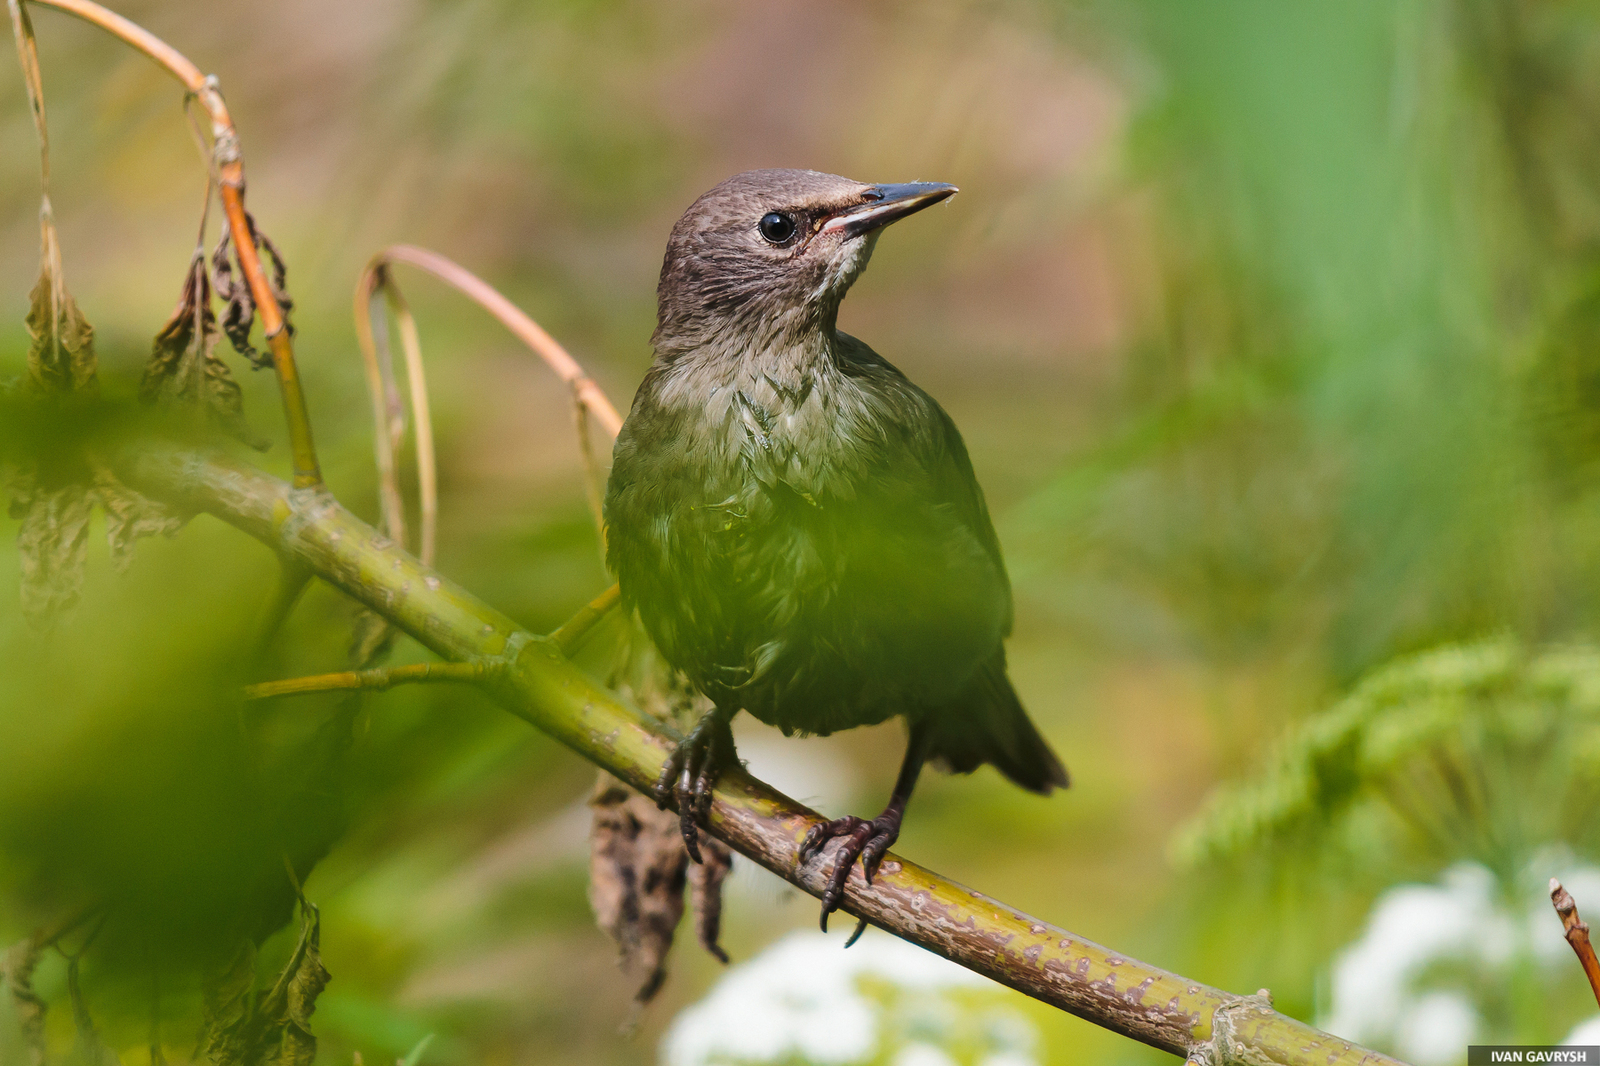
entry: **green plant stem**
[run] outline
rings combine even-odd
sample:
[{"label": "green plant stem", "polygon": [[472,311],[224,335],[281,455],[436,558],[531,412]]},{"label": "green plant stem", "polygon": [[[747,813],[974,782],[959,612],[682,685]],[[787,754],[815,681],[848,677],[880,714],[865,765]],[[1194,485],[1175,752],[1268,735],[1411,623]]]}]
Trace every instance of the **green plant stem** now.
[{"label": "green plant stem", "polygon": [[383,691],[398,684],[436,682],[475,683],[481,681],[493,668],[482,661],[425,663],[324,674],[258,683],[246,686],[244,691],[245,699],[255,700],[334,691],[370,690]]},{"label": "green plant stem", "polygon": [[[322,487],[295,488],[246,465],[219,456],[158,448],[139,448],[124,457],[124,476],[151,495],[214,515],[297,561],[449,660],[499,663],[481,683],[505,708],[641,791],[649,791],[677,737],[568,662],[555,641],[525,631],[499,612],[423,565],[343,507]],[[1240,1062],[1305,1066],[1376,1066],[1394,1061],[1272,1011],[1267,998],[1235,996],[1132,959],[961,886],[891,853],[870,887],[854,872],[845,892],[845,911],[987,977],[1125,1036],[1211,1066]],[[797,866],[798,845],[819,816],[737,769],[724,772],[715,793],[708,829],[730,847],[816,897],[826,883],[827,863]]]}]

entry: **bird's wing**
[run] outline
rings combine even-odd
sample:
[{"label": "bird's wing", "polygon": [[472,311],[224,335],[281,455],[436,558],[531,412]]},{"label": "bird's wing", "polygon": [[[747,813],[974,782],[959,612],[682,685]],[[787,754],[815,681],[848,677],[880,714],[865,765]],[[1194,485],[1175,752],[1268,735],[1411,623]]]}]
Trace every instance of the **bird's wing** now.
[{"label": "bird's wing", "polygon": [[933,399],[884,358],[856,338],[839,333],[847,370],[876,377],[880,388],[889,390],[896,419],[904,427],[909,452],[922,466],[936,500],[979,543],[995,567],[1004,601],[1003,635],[1010,636],[1014,614],[1011,587],[985,497],[975,475],[962,435],[947,412]]}]

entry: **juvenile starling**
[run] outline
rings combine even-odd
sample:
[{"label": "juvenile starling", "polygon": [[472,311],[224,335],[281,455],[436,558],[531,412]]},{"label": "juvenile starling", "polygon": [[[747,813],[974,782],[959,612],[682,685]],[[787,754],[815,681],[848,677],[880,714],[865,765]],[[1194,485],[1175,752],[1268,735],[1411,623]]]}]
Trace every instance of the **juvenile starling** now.
[{"label": "juvenile starling", "polygon": [[672,230],[660,276],[653,359],[617,441],[605,505],[609,564],[660,652],[715,704],[669,759],[655,788],[660,803],[676,800],[686,844],[697,858],[696,821],[705,817],[718,773],[735,759],[729,721],[741,708],[787,734],[824,734],[904,715],[910,731],[907,752],[889,804],[875,820],[844,817],[812,829],[799,853],[805,864],[835,837],[841,841],[823,901],[823,929],[858,857],[868,884],[895,838],[920,768],[930,758],[959,773],[989,762],[1020,786],[1043,794],[1068,783],[1065,769],[1027,717],[1007,677],[1003,641],[1013,625],[1011,588],[988,512],[960,433],[942,407],[867,345],[835,328],[840,301],[864,270],[882,227],[953,195],[956,187],[937,183],[871,185],[805,170],[759,170],[731,177],[696,201]]}]

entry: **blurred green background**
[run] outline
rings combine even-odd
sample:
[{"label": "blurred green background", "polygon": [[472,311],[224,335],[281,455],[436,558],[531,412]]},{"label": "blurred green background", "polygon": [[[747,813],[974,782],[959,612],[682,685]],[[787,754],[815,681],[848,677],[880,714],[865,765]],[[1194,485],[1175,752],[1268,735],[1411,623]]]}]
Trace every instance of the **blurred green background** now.
[{"label": "blurred green background", "polygon": [[[739,169],[799,165],[871,181],[950,180],[962,195],[888,233],[840,319],[940,399],[964,431],[1018,588],[1011,674],[1032,714],[1075,774],[1071,791],[1041,802],[992,773],[924,781],[898,848],[947,875],[1142,959],[1240,993],[1270,987],[1281,1010],[1309,1020],[1341,1015],[1334,964],[1384,890],[1472,861],[1493,873],[1493,899],[1518,907],[1523,885],[1600,858],[1590,820],[1599,772],[1585,665],[1547,655],[1587,645],[1600,615],[1600,4],[1581,0],[1206,0],[923,0],[919,3],[775,0],[284,0],[136,2],[118,8],[219,76],[243,141],[253,212],[288,258],[302,371],[328,483],[349,506],[375,518],[370,422],[349,307],[360,265],[388,242],[416,242],[457,258],[527,309],[624,405],[648,363],[655,281],[668,228],[694,196]],[[275,563],[262,547],[205,518],[116,573],[96,540],[81,607],[47,634],[0,607],[0,938],[8,942],[107,892],[124,902],[82,963],[82,989],[108,1042],[144,1062],[151,972],[158,972],[168,1058],[190,1053],[199,997],[192,966],[220,931],[287,920],[279,854],[328,852],[305,889],[322,908],[330,984],[314,1016],[323,1062],[391,1062],[433,1032],[425,1063],[649,1063],[675,1014],[706,995],[721,968],[682,943],[667,987],[627,1034],[631,993],[585,903],[588,765],[470,692],[445,688],[241,708],[240,680],[343,668],[352,610],[314,586],[264,663],[251,662],[250,628],[271,593]],[[439,567],[524,624],[547,631],[604,586],[565,394],[543,366],[475,308],[401,268],[428,360],[443,485]],[[147,61],[67,16],[37,10],[66,276],[99,337],[104,394],[126,399],[183,279],[204,183],[173,84]],[[902,742],[896,726],[801,742],[744,722],[739,745],[755,772],[832,814],[875,810],[891,785]],[[37,160],[20,75],[4,60],[0,105],[0,373],[23,372],[26,298],[37,269]],[[1587,1015],[1576,962],[1512,964],[1470,995],[1481,1038],[1556,1041]],[[726,946],[738,962],[815,919],[814,903],[741,863],[728,889]],[[1167,1057],[1013,996],[1038,1034],[1038,1062],[1157,1062]],[[236,363],[252,424],[279,443],[261,463],[288,472],[273,381]],[[56,1043],[73,1042],[61,958],[39,970]],[[11,522],[0,557],[0,604],[18,602]],[[1409,657],[1459,644],[1472,669]],[[1257,781],[1212,804],[1207,793],[1229,781]],[[1396,1029],[1367,1039],[1414,1049]],[[6,1020],[0,1056],[21,1052]]]}]

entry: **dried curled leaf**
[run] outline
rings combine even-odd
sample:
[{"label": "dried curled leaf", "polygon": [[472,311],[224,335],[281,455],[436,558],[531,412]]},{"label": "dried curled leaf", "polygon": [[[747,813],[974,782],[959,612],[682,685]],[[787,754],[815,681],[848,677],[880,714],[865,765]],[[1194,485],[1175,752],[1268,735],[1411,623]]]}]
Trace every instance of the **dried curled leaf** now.
[{"label": "dried curled leaf", "polygon": [[255,979],[256,949],[249,940],[243,938],[225,961],[206,974],[202,987],[202,1016],[203,1024],[201,1048],[207,1060],[220,1066],[248,1062],[251,995]]},{"label": "dried curled leaf", "polygon": [[22,609],[30,623],[43,628],[79,602],[87,555],[88,529],[95,504],[105,510],[107,535],[114,567],[122,571],[130,563],[136,539],[156,534],[175,535],[188,518],[124,485],[106,466],[92,459],[82,464],[69,464],[45,474],[37,462],[11,474],[7,482],[11,517],[21,520],[18,532]]},{"label": "dried curled leaf", "polygon": [[30,295],[30,310],[25,322],[32,340],[28,357],[29,375],[36,387],[48,392],[74,392],[94,387],[97,364],[93,348],[93,329],[80,312],[65,283],[49,191],[50,177],[49,141],[38,52],[33,26],[23,3],[13,0],[8,4],[31,111],[39,143],[41,198],[41,262],[39,278]]},{"label": "dried curled leaf", "polygon": [[260,1044],[263,1052],[259,1061],[266,1066],[310,1066],[315,1058],[317,1042],[309,1026],[317,999],[332,977],[320,960],[320,916],[315,906],[302,901],[302,925],[300,938],[293,955],[272,989],[258,1004],[258,1015],[263,1026]]},{"label": "dried curled leaf", "polygon": [[623,970],[638,983],[634,999],[641,1005],[653,998],[666,978],[666,961],[683,908],[688,859],[675,813],[658,810],[654,803],[618,781],[603,775],[591,800],[594,811],[592,827],[589,898],[600,927],[618,944]]},{"label": "dried curled leaf", "polygon": [[[259,352],[250,344],[249,337],[256,315],[255,299],[242,269],[238,266],[237,255],[232,243],[231,231],[225,230],[212,257],[212,265],[217,296],[227,305],[222,320],[222,328],[236,352],[248,359],[255,369],[273,366],[272,354]],[[271,263],[273,268],[268,283],[283,315],[285,329],[293,336],[294,329],[289,316],[294,305],[286,290],[286,265],[275,245],[258,229],[252,215],[245,214],[255,246]]]},{"label": "dried curled leaf", "polygon": [[316,1001],[331,978],[320,958],[320,916],[315,906],[301,900],[301,933],[290,959],[271,987],[253,1000],[256,956],[254,945],[246,939],[204,984],[202,1049],[207,1059],[218,1066],[312,1066],[317,1046],[309,1025]]},{"label": "dried curled leaf", "polygon": [[[690,862],[678,817],[602,771],[591,802],[594,809],[591,837],[590,901],[600,927],[618,943],[623,969],[640,981],[634,1000],[642,1006],[658,991],[666,975],[666,958],[683,911],[685,889],[692,891],[697,939],[708,952],[726,964],[728,957],[719,945],[722,887],[731,868],[732,853],[724,844],[702,833],[700,843],[703,863]],[[654,718],[685,733],[711,705],[678,673],[665,663],[637,625],[630,627],[612,684]]]},{"label": "dried curled leaf", "polygon": [[719,943],[721,926],[722,900],[722,887],[732,867],[732,852],[724,843],[703,833],[699,842],[702,863],[691,863],[688,872],[689,887],[695,914],[696,937],[705,950],[724,964],[729,963],[729,957]]},{"label": "dried curled leaf", "polygon": [[206,410],[223,431],[258,450],[265,450],[269,443],[250,430],[243,417],[242,394],[228,367],[214,351],[221,333],[212,306],[212,290],[203,252],[198,249],[191,261],[175,311],[155,337],[140,389],[140,399],[149,404],[166,395],[192,403]]},{"label": "dried curled leaf", "polygon": [[30,310],[25,321],[32,342],[28,354],[29,375],[37,388],[47,392],[78,392],[95,387],[97,362],[93,344],[94,329],[81,312],[61,278],[58,256],[53,255],[54,227],[46,219],[46,252],[39,277],[30,295]]},{"label": "dried curled leaf", "polygon": [[24,615],[32,625],[43,627],[76,605],[80,597],[87,550],[88,524],[93,510],[89,488],[78,482],[50,486],[42,485],[36,471],[15,474],[10,480],[10,516],[20,520],[18,547],[21,570],[21,598]]},{"label": "dried curled leaf", "polygon": [[93,495],[105,512],[107,536],[114,568],[123,572],[131,563],[134,546],[138,539],[154,535],[173,536],[187,523],[187,517],[123,484],[106,466],[94,464]]},{"label": "dried curled leaf", "polygon": [[42,935],[37,932],[10,948],[3,959],[3,976],[10,991],[23,1042],[28,1050],[28,1066],[44,1066],[47,1060],[45,1037],[45,1020],[48,1006],[33,988],[33,974],[43,954],[44,948]]},{"label": "dried curled leaf", "polygon": [[[21,596],[24,614],[34,625],[45,625],[78,603],[87,553],[88,526],[95,504],[104,507],[113,560],[119,569],[127,565],[136,539],[155,533],[175,534],[186,519],[123,485],[103,463],[88,455],[50,455],[26,462],[6,473],[10,516],[19,520],[18,543],[22,575]],[[32,339],[29,355],[29,378],[34,392],[60,396],[93,392],[97,381],[92,329],[65,288],[47,198],[43,215],[43,251],[40,278],[34,289],[26,325]]]}]

